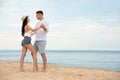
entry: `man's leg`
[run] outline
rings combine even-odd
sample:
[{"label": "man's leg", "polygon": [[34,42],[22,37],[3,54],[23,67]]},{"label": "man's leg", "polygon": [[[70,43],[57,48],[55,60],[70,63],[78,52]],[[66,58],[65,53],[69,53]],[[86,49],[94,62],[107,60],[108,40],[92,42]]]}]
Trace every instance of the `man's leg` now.
[{"label": "man's leg", "polygon": [[47,64],[47,58],[45,53],[46,51],[45,52],[46,45],[46,41],[39,41],[38,45],[37,43],[39,50],[39,54],[40,52],[43,62],[43,68],[42,72],[46,72]]},{"label": "man's leg", "polygon": [[45,53],[42,53],[41,55],[43,62],[43,68],[42,72],[46,72],[47,64],[47,58]]}]

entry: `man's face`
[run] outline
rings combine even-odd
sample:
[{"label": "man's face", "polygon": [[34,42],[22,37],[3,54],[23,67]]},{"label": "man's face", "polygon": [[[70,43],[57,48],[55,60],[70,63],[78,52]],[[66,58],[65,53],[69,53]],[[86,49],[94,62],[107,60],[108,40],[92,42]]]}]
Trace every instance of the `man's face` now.
[{"label": "man's face", "polygon": [[42,18],[42,14],[38,13],[37,12],[36,17],[38,20]]}]

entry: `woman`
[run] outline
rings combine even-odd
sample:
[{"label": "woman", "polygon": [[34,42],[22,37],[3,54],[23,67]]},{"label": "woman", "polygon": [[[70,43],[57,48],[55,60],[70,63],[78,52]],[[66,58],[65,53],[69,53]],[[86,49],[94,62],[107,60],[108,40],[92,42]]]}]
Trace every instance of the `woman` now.
[{"label": "woman", "polygon": [[22,52],[20,60],[20,72],[24,72],[23,65],[25,56],[26,56],[27,49],[28,49],[32,52],[31,53],[33,60],[33,71],[38,71],[37,59],[37,55],[35,50],[31,43],[31,40],[32,32],[34,32],[40,29],[40,27],[33,29],[27,24],[30,22],[30,18],[29,20],[28,16],[24,16],[20,19],[23,21],[22,28],[22,35],[24,38],[22,41]]}]

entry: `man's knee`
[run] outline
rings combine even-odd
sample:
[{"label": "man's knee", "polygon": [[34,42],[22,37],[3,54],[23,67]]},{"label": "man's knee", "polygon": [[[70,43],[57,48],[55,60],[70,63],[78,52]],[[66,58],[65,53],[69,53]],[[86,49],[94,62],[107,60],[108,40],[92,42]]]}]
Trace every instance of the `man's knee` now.
[{"label": "man's knee", "polygon": [[41,56],[46,56],[46,54],[45,53],[41,53]]}]

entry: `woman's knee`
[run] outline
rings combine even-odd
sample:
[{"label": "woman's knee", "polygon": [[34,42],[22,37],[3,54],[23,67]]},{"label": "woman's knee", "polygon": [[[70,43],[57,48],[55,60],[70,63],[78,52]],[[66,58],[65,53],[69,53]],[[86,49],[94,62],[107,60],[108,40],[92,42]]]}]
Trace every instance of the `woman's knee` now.
[{"label": "woman's knee", "polygon": [[22,53],[22,56],[25,57],[26,55],[26,53]]},{"label": "woman's knee", "polygon": [[33,60],[36,61],[37,61],[37,57],[33,56]]}]

